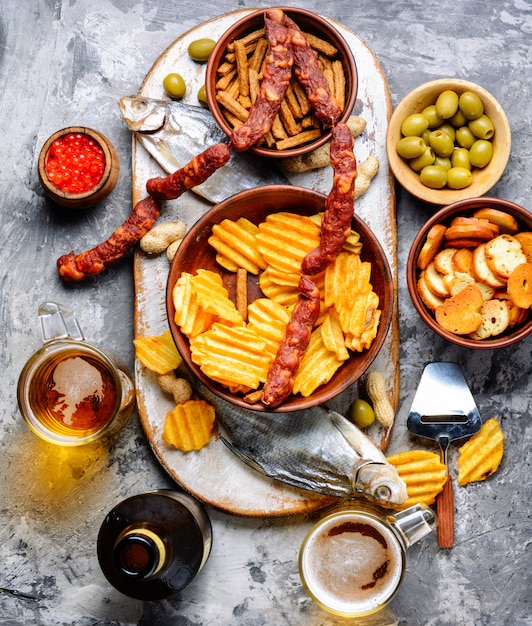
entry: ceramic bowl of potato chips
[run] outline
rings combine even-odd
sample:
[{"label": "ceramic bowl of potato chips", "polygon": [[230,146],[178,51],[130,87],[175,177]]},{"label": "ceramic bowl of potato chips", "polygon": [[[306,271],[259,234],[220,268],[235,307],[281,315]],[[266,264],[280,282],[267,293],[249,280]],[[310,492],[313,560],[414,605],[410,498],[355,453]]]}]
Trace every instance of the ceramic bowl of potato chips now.
[{"label": "ceramic bowl of potato chips", "polygon": [[[259,411],[269,410],[260,401],[261,390],[297,300],[301,261],[308,252],[319,245],[322,214],[327,196],[311,190],[289,185],[270,185],[241,192],[214,207],[196,222],[185,236],[172,262],[167,285],[167,311],[171,331],[182,358],[193,374],[214,393],[233,404]],[[374,234],[362,220],[355,216],[352,223],[352,231],[336,261],[314,279],[322,294],[320,314],[294,379],[293,392],[275,411],[297,411],[323,403],[344,391],[365,373],[382,347],[391,321],[394,304],[393,280],[385,254]]]},{"label": "ceramic bowl of potato chips", "polygon": [[[270,9],[260,9],[246,15],[232,25],[219,39],[208,59],[205,86],[209,108],[221,129],[230,137],[235,128],[247,120],[251,105],[261,84],[265,56],[268,45],[264,32],[264,15]],[[331,94],[336,98],[342,110],[340,121],[346,121],[351,114],[356,101],[358,82],[356,63],[350,47],[331,21],[306,9],[291,7],[278,7],[301,29],[314,53],[327,80]],[[300,155],[311,151],[331,140],[332,126],[317,121],[305,90],[298,81],[293,68],[292,78],[279,112],[270,130],[261,141],[249,150],[266,157],[281,158]]]}]

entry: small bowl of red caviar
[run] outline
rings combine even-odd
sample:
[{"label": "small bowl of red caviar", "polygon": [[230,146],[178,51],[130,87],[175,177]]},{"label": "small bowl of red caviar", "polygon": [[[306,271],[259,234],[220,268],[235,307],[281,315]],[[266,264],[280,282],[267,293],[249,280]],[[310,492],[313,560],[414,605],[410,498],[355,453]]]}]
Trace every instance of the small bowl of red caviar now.
[{"label": "small bowl of red caviar", "polygon": [[78,209],[90,208],[105,198],[115,187],[120,169],[118,156],[114,147],[107,137],[98,131],[85,127],[68,127],[56,132],[46,141],[41,150],[38,165],[39,179],[48,197],[53,201],[63,206]]}]

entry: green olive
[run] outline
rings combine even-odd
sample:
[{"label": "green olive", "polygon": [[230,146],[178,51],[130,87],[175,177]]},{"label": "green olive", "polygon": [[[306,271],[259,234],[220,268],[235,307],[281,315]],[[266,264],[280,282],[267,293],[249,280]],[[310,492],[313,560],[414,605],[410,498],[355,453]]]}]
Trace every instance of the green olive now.
[{"label": "green olive", "polygon": [[465,168],[461,167],[452,167],[447,173],[447,184],[449,188],[454,189],[463,189],[467,187],[471,184],[472,180],[472,175],[471,171]]},{"label": "green olive", "polygon": [[455,135],[455,140],[459,147],[462,147],[468,149],[472,146],[476,139],[476,138],[471,131],[468,126],[462,126],[459,128],[457,128]]},{"label": "green olive", "polygon": [[451,156],[451,161],[452,167],[462,167],[467,169],[471,169],[471,164],[470,159],[469,150],[465,148],[455,148]]},{"label": "green olive", "polygon": [[198,91],[197,97],[200,104],[205,107],[208,107],[208,104],[205,85],[202,85]]},{"label": "green olive", "polygon": [[463,92],[459,99],[459,109],[467,120],[473,120],[478,118],[484,113],[484,107],[482,101],[477,95],[470,91]]},{"label": "green olive", "polygon": [[180,74],[174,73],[170,73],[164,78],[163,82],[163,86],[165,90],[170,97],[174,99],[179,99],[185,96],[186,90],[186,85],[184,80]]},{"label": "green olive", "polygon": [[375,419],[374,411],[371,405],[363,399],[358,398],[353,401],[350,411],[351,418],[355,424],[361,428],[364,428],[371,425]]},{"label": "green olive", "polygon": [[206,38],[202,38],[191,42],[188,47],[188,53],[191,58],[195,61],[203,63],[207,61],[210,55],[216,44],[214,40]]},{"label": "green olive", "polygon": [[489,117],[484,114],[479,117],[469,122],[468,126],[471,131],[474,135],[480,139],[491,139],[495,132],[493,124]]},{"label": "green olive", "polygon": [[436,156],[434,160],[433,165],[437,166],[444,169],[446,171],[447,171],[452,167],[451,163],[451,159],[448,157],[444,157]]},{"label": "green olive", "polygon": [[479,139],[470,147],[469,156],[471,164],[476,167],[481,168],[485,167],[491,160],[493,152],[493,146],[490,141]]},{"label": "green olive", "polygon": [[434,104],[428,106],[422,111],[422,115],[426,118],[428,122],[428,126],[431,130],[436,128],[443,123],[443,119],[438,115],[436,110],[436,106]]},{"label": "green olive", "polygon": [[454,116],[458,109],[459,98],[457,93],[452,90],[445,90],[439,94],[435,104],[438,116],[443,119],[448,119]]},{"label": "green olive", "polygon": [[446,157],[450,156],[454,148],[454,143],[447,133],[439,129],[435,129],[437,130],[432,131],[429,137],[429,144],[430,146],[436,154],[436,155]]},{"label": "green olive", "polygon": [[403,158],[408,159],[416,158],[422,154],[426,148],[426,144],[420,136],[407,136],[402,138],[397,142],[396,149],[397,153]]},{"label": "green olive", "polygon": [[407,117],[403,122],[401,126],[401,132],[403,136],[421,136],[428,127],[429,123],[426,117],[421,114],[412,114]]},{"label": "green olive", "polygon": [[447,183],[447,171],[443,168],[436,165],[428,165],[421,170],[420,177],[421,182],[426,186],[433,189],[442,189]]},{"label": "green olive", "polygon": [[439,128],[439,129],[448,134],[452,141],[455,142],[455,135],[456,131],[454,127],[449,123],[443,123]]},{"label": "green olive", "polygon": [[423,139],[423,140],[428,147],[429,144],[429,138],[431,131],[430,127],[429,129],[428,127],[421,136]]},{"label": "green olive", "polygon": [[467,119],[464,115],[460,109],[458,109],[458,110],[455,114],[455,115],[450,118],[449,121],[455,128],[458,128],[467,125],[468,120]]},{"label": "green olive", "polygon": [[416,158],[410,160],[409,162],[410,168],[417,172],[418,172],[428,165],[432,165],[434,161],[435,157],[434,151],[428,145],[422,154]]}]

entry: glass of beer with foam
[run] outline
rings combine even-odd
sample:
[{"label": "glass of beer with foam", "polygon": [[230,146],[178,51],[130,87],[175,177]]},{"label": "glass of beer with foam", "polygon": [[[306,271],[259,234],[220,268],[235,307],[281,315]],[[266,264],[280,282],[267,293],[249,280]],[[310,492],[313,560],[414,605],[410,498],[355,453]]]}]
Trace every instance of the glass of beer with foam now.
[{"label": "glass of beer with foam", "polygon": [[135,389],[133,380],[127,369],[117,359],[85,341],[82,331],[73,312],[54,302],[45,302],[39,309],[43,346],[31,356],[23,368],[19,377],[17,392],[19,408],[24,420],[33,432],[50,443],[67,446],[77,446],[93,442],[103,437],[113,435],[124,425],[131,414],[135,401]]},{"label": "glass of beer with foam", "polygon": [[338,616],[359,617],[373,613],[383,608],[392,599],[400,585],[406,565],[406,551],[408,547],[432,531],[437,525],[436,516],[431,509],[423,505],[416,505],[401,512],[390,514],[367,508],[342,508],[332,512],[317,522],[308,533],[301,546],[299,557],[299,570],[303,585],[310,597],[322,608]]}]

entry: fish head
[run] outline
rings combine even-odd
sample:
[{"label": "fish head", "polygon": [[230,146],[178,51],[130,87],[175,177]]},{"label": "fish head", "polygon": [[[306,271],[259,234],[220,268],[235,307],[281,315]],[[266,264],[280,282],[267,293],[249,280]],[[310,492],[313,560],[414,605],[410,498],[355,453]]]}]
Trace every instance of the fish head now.
[{"label": "fish head", "polygon": [[393,507],[402,505],[406,500],[408,496],[405,482],[401,478],[398,473],[396,468],[388,462],[377,462],[371,461],[361,461],[357,469],[355,476],[355,482],[354,486],[356,491],[361,493],[372,502],[383,507]]},{"label": "fish head", "polygon": [[122,117],[131,131],[143,133],[154,133],[162,128],[165,124],[167,112],[164,101],[161,101],[145,98],[141,96],[122,96],[118,103]]}]

